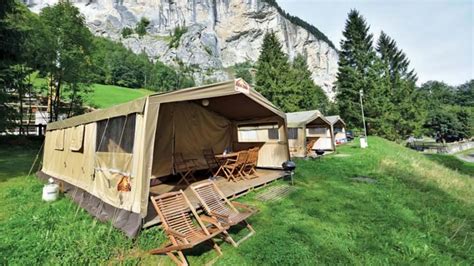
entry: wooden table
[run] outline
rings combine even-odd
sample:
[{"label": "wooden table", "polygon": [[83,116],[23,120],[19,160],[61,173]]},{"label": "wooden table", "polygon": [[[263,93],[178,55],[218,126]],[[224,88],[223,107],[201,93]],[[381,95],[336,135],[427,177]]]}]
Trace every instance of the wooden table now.
[{"label": "wooden table", "polygon": [[231,158],[237,157],[239,153],[237,152],[230,152],[232,153],[222,154],[215,155],[215,158],[218,160],[225,160]]}]

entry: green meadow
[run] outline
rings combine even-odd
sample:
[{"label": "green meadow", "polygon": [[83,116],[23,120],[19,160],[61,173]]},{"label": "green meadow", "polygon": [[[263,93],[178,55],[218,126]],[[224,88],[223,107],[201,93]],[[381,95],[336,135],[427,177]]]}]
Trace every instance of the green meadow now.
[{"label": "green meadow", "polygon": [[[220,241],[224,255],[217,260],[216,265],[290,265],[341,264],[455,264],[473,265],[474,260],[474,179],[468,175],[437,162],[424,155],[377,137],[370,137],[368,149],[360,149],[357,142],[341,146],[336,153],[326,156],[320,160],[297,160],[296,190],[277,202],[260,202],[254,197],[261,191],[251,193],[240,199],[259,208],[260,212],[249,220],[257,233],[237,248]],[[172,261],[165,256],[148,255],[147,250],[160,246],[165,239],[159,227],[146,230],[135,240],[128,239],[109,224],[98,222],[66,197],[52,203],[41,202],[42,183],[35,177],[27,175],[39,147],[33,145],[25,147],[0,147],[0,264],[118,264],[154,263],[172,265]],[[206,245],[186,254],[190,263],[204,263],[215,258],[216,254]],[[233,230],[236,235],[245,231]]]}]

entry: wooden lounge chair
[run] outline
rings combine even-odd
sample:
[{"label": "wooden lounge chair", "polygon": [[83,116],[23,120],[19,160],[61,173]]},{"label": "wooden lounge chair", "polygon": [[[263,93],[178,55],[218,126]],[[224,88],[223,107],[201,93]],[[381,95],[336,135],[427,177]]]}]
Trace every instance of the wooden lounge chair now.
[{"label": "wooden lounge chair", "polygon": [[248,177],[258,177],[256,169],[258,161],[258,157],[259,149],[260,148],[256,147],[251,149],[250,148],[247,161],[243,169],[243,173]]},{"label": "wooden lounge chair", "polygon": [[222,165],[222,169],[228,181],[234,181],[234,182],[238,181],[238,178],[246,179],[246,177],[244,173],[243,172],[243,167],[244,167],[248,157],[248,151],[244,150],[246,151],[240,151],[238,154],[236,159],[228,159],[224,165]]},{"label": "wooden lounge chair", "polygon": [[[160,218],[165,233],[169,239],[165,247],[151,250],[150,254],[166,254],[178,265],[188,265],[185,257],[182,251],[187,249],[191,249],[197,245],[208,241],[212,244],[218,255],[222,255],[220,248],[212,238],[222,233],[228,235],[223,226],[214,218],[206,216],[199,216],[182,190],[174,192],[170,192],[157,196],[152,196],[151,200]],[[211,226],[207,227],[203,222],[211,223]],[[193,223],[193,218],[198,223]]]},{"label": "wooden lounge chair", "polygon": [[216,160],[214,152],[212,149],[203,149],[202,152],[208,166],[208,170],[209,172],[212,176],[216,176],[218,170],[220,166],[219,162]]},{"label": "wooden lounge chair", "polygon": [[174,155],[173,153],[174,162],[174,166],[175,172],[179,174],[181,177],[177,184],[178,185],[184,182],[188,185],[191,183],[188,181],[196,181],[196,179],[194,176],[194,171],[195,173],[197,166],[196,168],[195,160],[191,159],[185,160],[183,157],[182,153],[175,153]]},{"label": "wooden lounge chair", "polygon": [[214,182],[209,181],[196,185],[192,185],[191,188],[202,205],[207,214],[221,223],[223,227],[228,227],[243,223],[249,230],[251,232],[237,242],[234,241],[230,235],[227,238],[232,245],[236,247],[242,242],[254,234],[255,232],[251,225],[246,222],[246,219],[255,213],[256,209],[244,204],[236,202],[230,202],[223,194]]}]

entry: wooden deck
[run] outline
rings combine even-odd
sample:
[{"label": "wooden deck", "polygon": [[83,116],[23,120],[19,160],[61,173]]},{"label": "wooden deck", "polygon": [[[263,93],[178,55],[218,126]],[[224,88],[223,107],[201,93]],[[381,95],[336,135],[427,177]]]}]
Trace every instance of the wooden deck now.
[{"label": "wooden deck", "polygon": [[[227,181],[224,177],[219,177],[215,182],[219,188],[227,198],[234,199],[244,195],[251,191],[261,188],[274,181],[284,177],[286,173],[280,170],[274,170],[258,169],[257,171],[258,177],[248,180],[241,180],[237,182]],[[176,190],[182,189],[193,205],[197,210],[201,207],[198,200],[189,187],[183,186],[178,186],[174,183],[164,183],[157,185],[150,188],[150,195],[157,195]],[[144,227],[146,228],[159,223],[160,221],[157,215],[153,220],[145,223]],[[192,184],[199,184],[208,180],[204,179]]]}]

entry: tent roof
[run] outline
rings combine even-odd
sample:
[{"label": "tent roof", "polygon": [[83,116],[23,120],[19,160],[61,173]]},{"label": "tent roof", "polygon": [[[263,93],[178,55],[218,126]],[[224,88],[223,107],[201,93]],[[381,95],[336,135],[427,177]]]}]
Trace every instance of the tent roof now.
[{"label": "tent roof", "polygon": [[288,113],[286,114],[288,127],[302,127],[318,119],[318,118],[322,120],[330,126],[330,122],[323,116],[319,110],[311,110],[309,111],[305,111]]},{"label": "tent roof", "polygon": [[[282,112],[259,93],[253,89],[242,79],[237,79],[228,81],[162,93],[157,93],[135,100],[108,108],[95,111],[48,124],[47,130],[52,130],[66,128],[114,117],[123,116],[132,113],[143,113],[147,101],[151,104],[176,102],[183,101],[195,101],[203,99],[209,99],[209,110],[218,105],[222,107],[224,103],[225,108],[218,108],[222,110],[227,109],[225,116],[237,120],[245,120],[273,115],[277,115],[284,119],[286,114]],[[245,101],[246,96],[254,101]],[[228,97],[233,95],[239,97]]]},{"label": "tent roof", "polygon": [[326,118],[331,124],[332,125],[336,124],[337,122],[341,122],[344,126],[346,125],[344,121],[341,119],[339,115],[335,115],[333,116],[326,116]]}]

